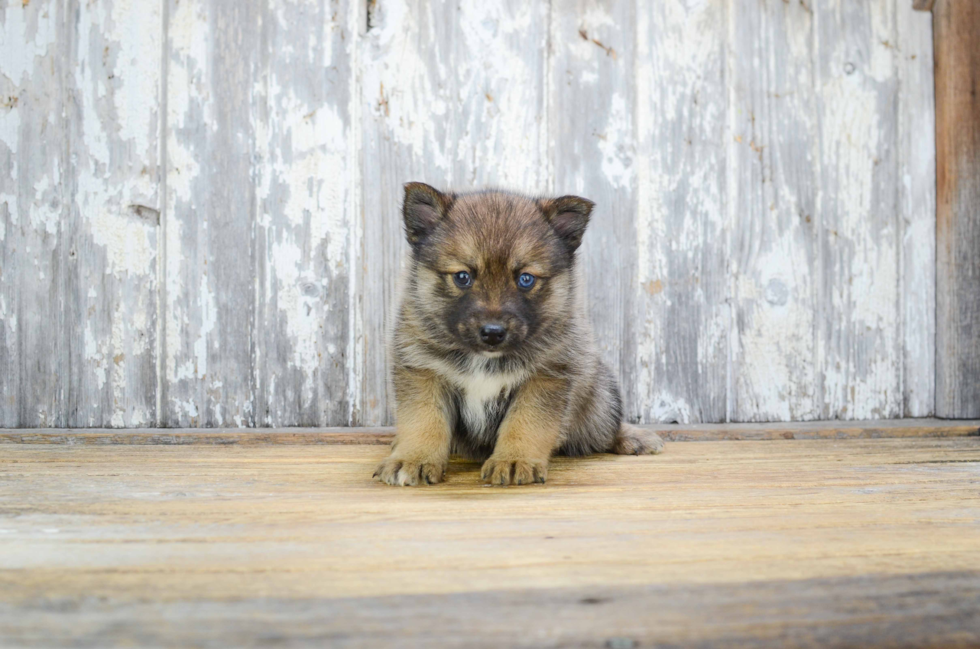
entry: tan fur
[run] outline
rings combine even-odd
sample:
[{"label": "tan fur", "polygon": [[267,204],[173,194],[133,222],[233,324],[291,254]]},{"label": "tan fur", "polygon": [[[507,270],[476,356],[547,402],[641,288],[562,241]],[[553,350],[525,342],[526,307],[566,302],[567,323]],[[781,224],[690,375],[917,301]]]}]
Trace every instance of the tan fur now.
[{"label": "tan fur", "polygon": [[497,485],[541,483],[546,481],[548,463],[552,453],[558,449],[561,438],[561,414],[567,395],[567,381],[535,377],[525,384],[501,425],[493,453],[482,467],[481,476],[484,481]]},{"label": "tan fur", "polygon": [[[406,236],[413,249],[391,348],[395,391],[397,435],[391,454],[378,468],[374,477],[390,485],[414,485],[441,481],[451,452],[485,460],[481,479],[495,485],[544,483],[551,454],[582,455],[597,452],[628,454],[659,453],[664,442],[654,433],[623,424],[618,385],[598,355],[575,279],[575,259],[593,204],[582,198],[532,199],[502,192],[447,195],[420,183],[407,184],[404,211]],[[488,323],[505,332],[502,339],[491,342],[485,337]],[[518,283],[526,274],[534,279],[529,287]]]},{"label": "tan fur", "polygon": [[388,484],[410,486],[424,483],[433,484],[443,480],[449,457],[451,430],[442,401],[441,381],[434,372],[399,368],[395,380],[398,403],[397,437],[393,445],[391,455],[376,469],[375,476]]}]

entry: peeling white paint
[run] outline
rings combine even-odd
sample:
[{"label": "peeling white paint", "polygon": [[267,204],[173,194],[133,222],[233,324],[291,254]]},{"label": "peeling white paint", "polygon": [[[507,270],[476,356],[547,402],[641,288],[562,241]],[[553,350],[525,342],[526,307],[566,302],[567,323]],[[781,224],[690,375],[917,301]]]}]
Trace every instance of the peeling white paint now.
[{"label": "peeling white paint", "polygon": [[[453,98],[449,93],[449,87],[440,83],[450,69],[456,69],[458,62],[433,58],[431,66],[424,60],[417,45],[419,19],[414,9],[410,10],[406,0],[393,0],[375,4],[374,15],[378,25],[367,34],[374,59],[383,61],[384,65],[363,65],[362,86],[366,95],[376,97],[368,106],[376,120],[382,121],[388,137],[410,148],[416,156],[424,156],[428,165],[443,170],[451,177],[453,158],[451,146],[439,145],[446,140],[442,132],[454,113]],[[429,12],[426,18],[428,24],[436,24],[444,19],[433,4],[425,4],[421,10]],[[429,48],[429,55],[435,57],[436,48]]]},{"label": "peeling white paint", "polygon": [[848,208],[846,214],[856,219],[869,214],[874,186],[872,182],[880,127],[877,110],[877,93],[864,87],[859,78],[852,76],[838,78],[824,86],[824,109],[822,113],[822,127],[827,136],[821,139],[823,160],[836,164],[838,181],[836,199]]},{"label": "peeling white paint", "polygon": [[[347,255],[350,264],[348,280],[348,328],[346,346],[346,381],[348,401],[347,423],[354,425],[359,421],[363,406],[362,378],[364,374],[363,319],[359,262],[362,258],[364,223],[357,215],[363,214],[362,175],[362,126],[360,121],[362,96],[361,75],[355,72],[352,76],[349,88],[348,113],[351,117],[350,136],[346,144],[347,159],[351,161],[349,190],[346,204],[350,224]],[[360,71],[362,67],[360,48],[354,38],[347,41],[346,53],[352,70]],[[347,12],[347,33],[358,34],[365,18],[358,9]]]},{"label": "peeling white paint", "polygon": [[183,306],[175,297],[181,295],[181,261],[185,253],[181,247],[182,225],[179,220],[168,218],[166,230],[166,243],[167,255],[164,266],[165,270],[166,293],[169,297],[162,318],[164,322],[166,358],[164,379],[170,383],[195,377],[193,362],[185,358],[182,366],[178,368],[178,360],[181,348],[182,334],[187,322],[187,315]]},{"label": "peeling white paint", "polygon": [[508,7],[495,3],[463,3],[460,7],[460,29],[455,50],[455,58],[480,63],[456,69],[456,107],[454,111],[456,158],[453,182],[460,187],[495,185],[536,195],[546,190],[545,140],[541,114],[544,104],[543,80],[545,75],[542,57],[528,55],[529,50],[540,51],[547,46],[546,5],[538,1]]},{"label": "peeling white paint", "polygon": [[618,93],[611,96],[609,114],[604,133],[600,136],[598,146],[602,156],[601,170],[613,187],[624,189],[632,189],[634,175],[633,156],[632,107],[627,107],[625,98]]},{"label": "peeling white paint", "polygon": [[736,274],[735,284],[738,300],[743,306],[742,321],[736,340],[738,347],[732,350],[736,358],[747,359],[740,364],[735,387],[739,394],[750,400],[737,406],[742,413],[765,413],[764,417],[782,421],[807,420],[819,417],[819,406],[812,391],[817,379],[817,369],[810,359],[814,358],[814,328],[816,320],[810,307],[812,278],[807,264],[799,263],[797,246],[793,238],[785,237],[773,242],[769,249],[759,252],[753,264],[758,273]]},{"label": "peeling white paint", "polygon": [[[45,3],[11,3],[0,22],[0,214],[0,253],[4,262],[0,309],[6,339],[37,336],[36,324],[11,317],[26,305],[75,305],[83,385],[44,382],[40,394],[77,396],[79,422],[87,425],[144,426],[157,416],[141,397],[160,386],[163,420],[243,426],[262,419],[286,420],[302,407],[315,419],[342,399],[358,424],[383,423],[387,411],[383,338],[397,299],[392,278],[405,252],[397,210],[402,182],[415,179],[462,189],[491,183],[529,192],[556,189],[601,197],[582,257],[599,307],[604,349],[622,368],[633,417],[690,422],[720,411],[741,420],[933,414],[935,249],[930,17],[894,0],[860,3],[618,2],[565,7],[539,1],[518,4],[375,2],[368,31],[364,5],[325,9],[319,2],[274,1],[233,15],[256,24],[228,26],[214,19],[215,4],[170,1],[166,41],[160,7],[119,0],[78,5],[77,34],[63,40],[65,26]],[[211,259],[222,224],[195,218],[215,211],[205,179],[218,178],[201,139],[226,137],[216,126],[228,99],[218,92],[223,56],[216,43],[241,49],[255,64],[245,72],[248,123],[234,137],[250,138],[256,210],[253,237],[256,282],[242,288],[217,285],[224,276]],[[250,379],[230,376],[222,352],[253,345],[253,368],[284,364],[257,380],[258,395],[247,394]],[[65,145],[34,157],[22,148],[61,128],[60,83],[75,109]],[[227,300],[245,300],[256,316],[239,340],[227,340]],[[54,260],[77,265],[81,293],[67,300]],[[52,403],[37,403],[31,423],[63,421]],[[162,118],[166,117],[166,168],[157,170]],[[140,385],[161,352],[160,385]],[[4,348],[0,357],[13,364],[23,350]],[[275,41],[274,58],[254,48]],[[620,233],[608,222],[636,227]],[[167,200],[158,194],[166,172]],[[160,226],[152,217],[166,203]]]},{"label": "peeling white paint", "polygon": [[6,239],[6,230],[8,217],[14,223],[12,215],[16,213],[16,196],[0,194],[0,212],[3,216],[0,220],[0,244]]},{"label": "peeling white paint", "polygon": [[[301,251],[293,241],[273,245],[270,261],[272,272],[269,279],[277,284],[269,289],[277,296],[278,308],[285,318],[286,327],[291,353],[290,364],[309,378],[314,376],[321,363],[317,342],[320,318],[329,318],[330,314],[321,311],[318,307],[320,296],[325,287],[312,273],[301,269]],[[313,398],[313,383],[306,380],[302,385],[304,390],[303,403],[309,404]],[[302,288],[307,285],[316,287],[315,295],[305,295]]]},{"label": "peeling white paint", "polygon": [[146,226],[129,215],[113,214],[104,209],[98,211],[82,209],[89,214],[91,231],[95,243],[105,248],[109,263],[106,272],[115,274],[121,272],[137,275],[150,275],[155,269],[155,247],[150,240],[150,234]]},{"label": "peeling white paint", "polygon": [[51,169],[51,176],[44,175],[35,183],[33,201],[30,207],[30,225],[36,231],[43,231],[50,235],[57,234],[61,217],[61,173],[60,164],[54,163]]},{"label": "peeling white paint", "polygon": [[37,13],[44,10],[24,3],[10,2],[5,8],[4,20],[0,22],[0,46],[3,52],[1,73],[14,84],[19,86],[29,82],[29,73],[34,71],[37,62],[35,57],[44,55],[57,41],[57,25],[50,15],[38,20]]},{"label": "peeling white paint", "polygon": [[109,341],[103,339],[92,331],[92,322],[86,323],[84,338],[85,345],[84,350],[86,360],[92,364],[93,375],[100,390],[106,385],[107,373],[105,347]]},{"label": "peeling white paint", "polygon": [[[199,278],[200,285],[198,290],[200,313],[200,328],[196,339],[193,344],[193,352],[195,361],[194,372],[194,378],[203,379],[208,375],[208,338],[214,329],[216,323],[217,309],[214,296],[210,289],[207,273],[203,273]],[[213,376],[210,381],[210,385],[214,387],[216,380]]]}]

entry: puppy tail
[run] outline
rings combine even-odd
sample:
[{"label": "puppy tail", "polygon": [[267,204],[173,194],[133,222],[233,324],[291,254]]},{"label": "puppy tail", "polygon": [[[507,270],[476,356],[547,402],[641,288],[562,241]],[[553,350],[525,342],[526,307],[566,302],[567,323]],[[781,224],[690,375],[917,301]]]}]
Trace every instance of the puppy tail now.
[{"label": "puppy tail", "polygon": [[664,451],[664,440],[653,431],[636,427],[626,423],[621,423],[615,438],[611,452],[615,454],[627,455],[659,454]]}]

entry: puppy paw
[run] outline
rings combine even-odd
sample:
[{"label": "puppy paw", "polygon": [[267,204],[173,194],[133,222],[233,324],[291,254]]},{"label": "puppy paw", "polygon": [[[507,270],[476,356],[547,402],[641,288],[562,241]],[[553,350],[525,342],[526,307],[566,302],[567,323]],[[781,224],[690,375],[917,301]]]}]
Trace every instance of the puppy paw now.
[{"label": "puppy paw", "polygon": [[492,457],[484,463],[481,472],[481,478],[484,483],[503,486],[510,485],[520,485],[545,482],[547,478],[547,461],[498,458]]},{"label": "puppy paw", "polygon": [[374,474],[374,478],[389,485],[398,486],[413,486],[439,483],[444,479],[446,468],[446,463],[441,461],[434,461],[430,459],[413,459],[390,456],[383,461],[377,468]]},{"label": "puppy paw", "polygon": [[622,424],[618,433],[611,451],[616,454],[625,455],[659,454],[663,452],[665,444],[662,438],[652,431],[635,427],[627,424]]}]

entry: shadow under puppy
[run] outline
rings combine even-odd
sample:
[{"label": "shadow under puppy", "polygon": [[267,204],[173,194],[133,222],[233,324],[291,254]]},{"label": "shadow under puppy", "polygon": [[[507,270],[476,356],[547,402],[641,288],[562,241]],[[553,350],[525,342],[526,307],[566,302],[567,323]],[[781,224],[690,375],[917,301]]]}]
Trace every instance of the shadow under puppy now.
[{"label": "shadow under puppy", "polygon": [[664,442],[655,434],[623,423],[619,386],[609,370],[600,360],[574,277],[575,259],[594,203],[574,196],[540,200],[498,191],[446,195],[423,183],[407,183],[402,213],[412,258],[394,333],[392,356],[397,432],[390,456],[379,465],[374,477],[390,485],[435,484],[443,479],[451,452],[483,461],[482,480],[497,485],[545,482],[551,454],[583,455],[599,452],[642,454],[662,452]]}]

